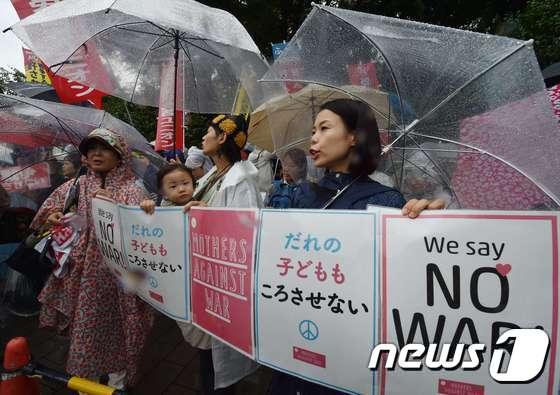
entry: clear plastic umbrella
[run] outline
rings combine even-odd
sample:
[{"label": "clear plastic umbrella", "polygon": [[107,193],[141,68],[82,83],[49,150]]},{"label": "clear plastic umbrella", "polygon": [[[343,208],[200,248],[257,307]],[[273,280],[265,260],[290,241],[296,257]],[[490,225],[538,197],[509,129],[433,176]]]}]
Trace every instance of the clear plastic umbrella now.
[{"label": "clear plastic umbrella", "polygon": [[150,191],[156,192],[156,186],[146,178],[148,168],[158,169],[164,161],[151,147],[146,139],[133,127],[104,111],[95,109],[0,94],[0,185],[16,198],[21,200],[20,205],[34,209],[50,191],[64,181],[62,164],[63,160],[77,156],[79,169],[79,155],[76,150],[79,142],[95,128],[104,127],[115,131],[124,137],[133,151],[133,168],[138,177]]},{"label": "clear plastic umbrella", "polygon": [[102,0],[93,2],[89,0],[67,0],[48,7],[16,24],[11,29],[27,45],[56,73],[73,80],[76,72],[75,63],[81,62],[87,72],[82,75],[84,83],[109,94],[143,105],[160,106],[160,90],[170,90],[168,108],[203,113],[231,112],[240,107],[239,98],[244,96],[254,105],[261,100],[260,87],[257,81],[269,67],[249,34],[237,19],[225,11],[209,7],[192,0]]},{"label": "clear plastic umbrella", "polygon": [[[560,201],[560,140],[540,71],[530,42],[402,20],[323,6],[315,6],[282,54],[261,81],[272,89],[268,103],[274,103],[277,89],[284,88],[294,93],[303,86],[312,83],[347,92],[347,85],[363,86],[383,92],[389,97],[390,111],[376,111],[377,119],[391,126],[380,134],[384,145],[384,160],[378,170],[408,197],[446,197],[454,207],[500,209],[558,208]],[[270,123],[271,130],[285,146],[309,135],[309,130],[284,130],[281,125]],[[368,103],[375,110],[376,104],[357,90],[351,95]],[[290,142],[281,139],[290,134]]]}]

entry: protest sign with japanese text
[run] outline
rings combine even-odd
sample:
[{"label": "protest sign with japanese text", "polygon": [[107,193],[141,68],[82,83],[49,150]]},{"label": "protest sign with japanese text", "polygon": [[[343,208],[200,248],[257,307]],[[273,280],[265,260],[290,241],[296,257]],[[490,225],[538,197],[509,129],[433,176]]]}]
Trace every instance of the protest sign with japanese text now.
[{"label": "protest sign with japanese text", "polygon": [[189,268],[186,218],[181,207],[173,207],[157,208],[152,216],[144,213],[140,208],[122,205],[103,199],[93,199],[92,216],[95,226],[98,245],[106,263],[124,288],[129,292],[134,292],[157,310],[176,320],[190,321],[190,299],[188,282]]},{"label": "protest sign with japanese text", "polygon": [[137,291],[138,295],[158,310],[176,320],[190,321],[190,308],[188,283],[189,273],[188,260],[187,256],[188,252],[186,217],[182,207],[158,207],[152,215],[147,214],[138,207],[124,206],[119,206],[123,235],[123,245],[130,268],[143,271],[145,277]]},{"label": "protest sign with japanese text", "polygon": [[[558,310],[558,216],[554,213],[449,211],[423,214],[420,218],[413,220],[403,217],[397,210],[377,210],[381,218],[381,343],[395,344],[399,350],[406,344],[438,344],[440,352],[443,344],[451,344],[451,350],[458,344],[482,344],[487,347],[481,355],[482,363],[478,369],[429,369],[423,364],[420,370],[380,369],[379,394],[411,393],[453,395],[460,394],[556,394]],[[548,359],[540,376],[530,383],[502,384],[493,380],[489,373],[489,366],[498,337],[507,330],[514,328],[539,328],[546,332],[550,340]],[[449,361],[455,354],[450,350]]]},{"label": "protest sign with japanese text", "polygon": [[97,242],[101,253],[106,263],[121,282],[127,274],[128,270],[128,264],[122,247],[122,237],[118,207],[113,201],[102,198],[94,198],[92,204],[92,217],[95,227]]},{"label": "protest sign with japanese text", "polygon": [[254,259],[257,226],[256,221],[258,211],[251,209],[227,209],[207,208],[201,209],[193,208],[189,213],[190,230],[191,283],[192,322],[196,325],[249,357],[254,358],[253,291],[253,281]]},{"label": "protest sign with japanese text", "polygon": [[374,343],[376,325],[376,281],[375,214],[355,211],[262,210],[257,266],[256,294],[257,361],[274,368],[345,392],[372,394],[374,386],[374,374],[368,368],[369,356]]}]

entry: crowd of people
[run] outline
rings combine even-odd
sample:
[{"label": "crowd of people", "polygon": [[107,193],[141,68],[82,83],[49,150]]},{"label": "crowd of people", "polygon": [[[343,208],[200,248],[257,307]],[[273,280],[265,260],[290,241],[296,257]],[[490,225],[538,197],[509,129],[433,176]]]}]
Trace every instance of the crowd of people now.
[{"label": "crowd of people", "polygon": [[[62,166],[64,177],[68,180],[52,192],[38,210],[29,228],[35,230],[57,226],[70,216],[76,215],[84,219],[79,235],[70,252],[66,274],[62,276],[50,275],[38,297],[41,303],[40,326],[53,328],[69,337],[70,343],[66,368],[69,373],[97,380],[106,375],[109,385],[118,388],[134,385],[138,376],[139,362],[154,319],[154,313],[150,306],[132,294],[126,293],[105,265],[97,244],[91,216],[92,198],[105,197],[122,204],[138,205],[148,214],[153,213],[156,206],[183,206],[186,213],[193,207],[261,208],[265,206],[281,208],[345,209],[364,210],[369,204],[401,208],[403,214],[414,219],[423,209],[442,209],[446,203],[441,200],[414,199],[406,202],[401,193],[370,178],[379,163],[381,148],[375,115],[366,104],[351,99],[337,99],[322,106],[315,119],[308,152],[295,148],[279,154],[282,167],[280,179],[273,181],[270,154],[257,151],[247,160],[242,160],[248,137],[246,119],[241,115],[221,114],[210,120],[201,148],[191,147],[184,163],[175,159],[153,173],[159,196],[149,195],[145,186],[132,171],[133,154],[125,141],[116,131],[100,128],[94,130],[79,144],[79,152],[66,156]],[[190,324],[179,323],[185,341],[200,350],[201,381],[204,393],[233,393],[237,382],[258,368],[256,363],[230,347]],[[324,393],[331,390],[279,373],[274,377],[271,389],[274,393]],[[308,181],[307,172],[311,165],[324,170],[324,175],[317,183]]]}]

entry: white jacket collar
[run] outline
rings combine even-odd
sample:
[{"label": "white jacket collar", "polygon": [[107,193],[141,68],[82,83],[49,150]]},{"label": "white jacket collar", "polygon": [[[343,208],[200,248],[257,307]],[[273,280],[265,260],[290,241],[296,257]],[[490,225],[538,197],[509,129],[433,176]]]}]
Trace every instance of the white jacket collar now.
[{"label": "white jacket collar", "polygon": [[[234,163],[230,170],[227,172],[221,185],[222,188],[238,185],[242,181],[247,178],[256,178],[258,175],[258,170],[253,164],[248,161],[239,161]],[[196,194],[201,187],[205,185],[207,181],[217,170],[216,165],[212,169],[199,180],[197,189],[194,193]]]}]

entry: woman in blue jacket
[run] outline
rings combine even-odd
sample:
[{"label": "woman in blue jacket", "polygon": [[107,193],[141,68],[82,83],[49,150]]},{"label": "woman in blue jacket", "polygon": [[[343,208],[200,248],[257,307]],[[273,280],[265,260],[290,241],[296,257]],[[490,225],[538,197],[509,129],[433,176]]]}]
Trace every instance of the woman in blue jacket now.
[{"label": "woman in blue jacket", "polygon": [[[309,153],[316,167],[325,168],[326,174],[316,186],[301,191],[294,199],[294,207],[301,208],[328,209],[347,209],[364,210],[369,205],[374,205],[398,208],[402,208],[402,214],[414,219],[425,209],[443,209],[446,203],[442,200],[413,199],[406,202],[400,192],[370,179],[368,175],[375,171],[380,159],[381,147],[377,124],[374,114],[366,103],[349,99],[338,99],[326,103],[321,107],[314,122]],[[286,395],[296,394],[301,395],[327,395],[340,394],[340,392],[282,373],[276,373],[269,388],[269,395],[281,394]]]}]

